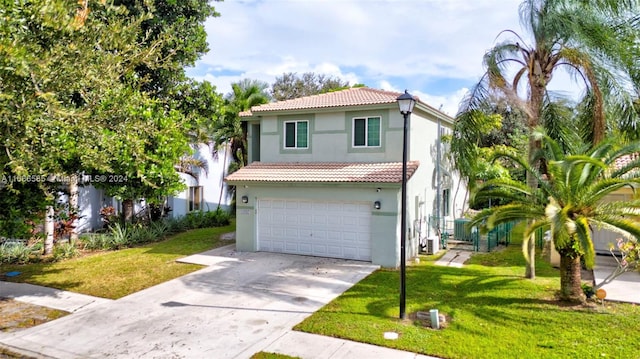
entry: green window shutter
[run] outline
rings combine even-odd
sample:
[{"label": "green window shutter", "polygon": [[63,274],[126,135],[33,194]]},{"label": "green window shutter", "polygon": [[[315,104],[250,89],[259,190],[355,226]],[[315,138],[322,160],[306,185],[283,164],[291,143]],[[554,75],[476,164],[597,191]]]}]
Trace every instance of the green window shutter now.
[{"label": "green window shutter", "polygon": [[285,147],[288,148],[294,148],[295,146],[295,138],[296,132],[295,134],[296,123],[292,122],[288,122],[286,123],[285,124]]},{"label": "green window shutter", "polygon": [[295,147],[302,148],[307,148],[308,146],[308,123],[305,121],[299,121],[301,122],[297,122],[297,146]]},{"label": "green window shutter", "polygon": [[372,118],[368,118],[367,127],[367,146],[380,146],[380,118],[378,117],[374,117]]},{"label": "green window shutter", "polygon": [[366,120],[364,119],[354,119],[354,125],[353,132],[354,130],[353,139],[353,146],[365,146],[366,144],[366,139],[365,135],[366,131],[365,124],[366,126]]}]

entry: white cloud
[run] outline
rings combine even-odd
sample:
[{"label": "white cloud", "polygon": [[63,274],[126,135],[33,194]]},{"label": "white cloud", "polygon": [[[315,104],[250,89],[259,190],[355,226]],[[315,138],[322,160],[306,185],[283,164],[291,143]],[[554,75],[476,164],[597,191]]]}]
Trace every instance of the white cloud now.
[{"label": "white cloud", "polygon": [[[353,83],[364,83],[371,87],[381,86],[411,87],[424,94],[432,93],[431,99],[447,104],[442,108],[450,108],[461,87],[469,87],[482,73],[482,56],[493,44],[497,34],[506,28],[519,30],[518,15],[519,0],[338,0],[229,1],[214,4],[221,16],[207,20],[206,27],[211,51],[197,63],[197,74],[215,84],[222,93],[228,91],[229,83],[247,77],[271,82],[284,72],[317,72],[339,77]],[[461,83],[444,85],[442,81]],[[213,69],[226,70],[219,73]]]},{"label": "white cloud", "polygon": [[452,117],[453,117],[457,114],[459,106],[462,100],[469,90],[466,88],[462,88],[454,92],[443,96],[437,95],[432,95],[419,91],[415,91],[413,94],[417,96],[424,102]]}]

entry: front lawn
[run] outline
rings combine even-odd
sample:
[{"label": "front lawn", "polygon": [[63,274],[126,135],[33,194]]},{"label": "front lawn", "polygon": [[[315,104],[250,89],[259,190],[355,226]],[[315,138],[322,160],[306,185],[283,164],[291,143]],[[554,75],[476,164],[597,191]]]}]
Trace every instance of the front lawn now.
[{"label": "front lawn", "polygon": [[[538,258],[538,278],[534,281],[523,279],[524,267],[520,246],[516,244],[502,251],[488,254],[476,254],[464,268],[434,266],[434,257],[423,257],[421,263],[407,267],[407,313],[436,309],[447,316],[446,328],[438,330],[427,328],[412,320],[401,321],[397,319],[399,296],[399,272],[395,270],[378,270],[297,326],[297,330],[337,337],[446,358],[638,358],[640,307],[636,305],[606,303],[604,310],[600,305],[569,307],[555,301],[555,293],[559,288],[558,272]],[[384,340],[383,333],[387,331],[394,331],[400,334],[399,340]]]},{"label": "front lawn", "polygon": [[3,265],[2,273],[14,271],[22,272],[19,276],[6,279],[12,281],[28,283],[61,289],[105,298],[116,299],[202,268],[202,266],[175,262],[176,259],[232,243],[228,241],[219,241],[220,234],[235,231],[235,223],[224,227],[206,228],[187,231],[170,237],[166,240],[142,246],[114,251],[93,253],[82,257],[53,263],[35,263],[24,265]]}]

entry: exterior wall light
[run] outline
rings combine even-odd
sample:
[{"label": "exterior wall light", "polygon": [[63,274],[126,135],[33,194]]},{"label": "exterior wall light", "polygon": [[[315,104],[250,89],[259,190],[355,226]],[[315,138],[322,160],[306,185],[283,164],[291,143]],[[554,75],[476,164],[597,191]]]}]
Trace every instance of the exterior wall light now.
[{"label": "exterior wall light", "polygon": [[246,196],[243,196],[241,197],[242,203],[246,204],[247,202],[248,204],[248,196],[244,195]]},{"label": "exterior wall light", "polygon": [[381,202],[379,201],[375,201],[374,203],[374,207],[377,211],[378,210],[381,208]]}]

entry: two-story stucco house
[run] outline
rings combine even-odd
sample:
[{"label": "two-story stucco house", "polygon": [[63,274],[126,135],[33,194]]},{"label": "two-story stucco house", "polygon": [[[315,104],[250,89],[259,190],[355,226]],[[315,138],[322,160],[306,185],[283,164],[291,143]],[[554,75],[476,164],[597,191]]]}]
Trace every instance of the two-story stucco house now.
[{"label": "two-story stucco house", "polygon": [[[265,251],[361,260],[387,267],[399,266],[400,253],[403,120],[395,99],[401,94],[362,87],[256,106],[241,115],[247,123],[248,165],[226,178],[228,183],[237,187],[237,222],[236,245],[238,251]],[[418,100],[409,121],[407,204],[407,259],[417,254],[420,238],[427,236],[426,219],[436,213],[436,172],[438,132],[449,133],[453,122],[452,118]],[[442,182],[442,213],[452,216],[456,208],[462,208],[461,199],[454,203],[452,192],[459,179],[453,178]]]}]

